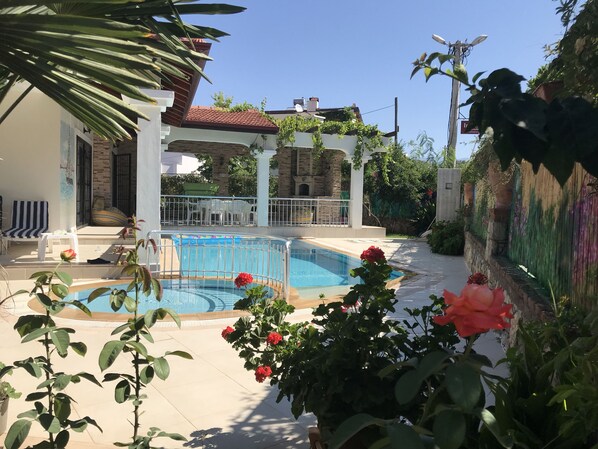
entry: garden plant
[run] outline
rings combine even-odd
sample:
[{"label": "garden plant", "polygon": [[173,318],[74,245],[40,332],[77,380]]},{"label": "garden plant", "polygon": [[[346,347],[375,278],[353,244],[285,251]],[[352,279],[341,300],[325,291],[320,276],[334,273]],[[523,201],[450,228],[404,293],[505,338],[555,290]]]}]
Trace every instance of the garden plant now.
[{"label": "garden plant", "polygon": [[[73,399],[65,390],[69,384],[85,380],[101,386],[97,379],[91,373],[81,372],[71,374],[55,370],[55,357],[67,358],[70,349],[83,357],[87,351],[86,343],[73,341],[71,337],[75,332],[73,328],[59,327],[52,318],[68,306],[76,307],[88,315],[92,314],[83,303],[77,300],[66,300],[73,279],[67,273],[59,270],[60,265],[53,271],[43,271],[32,274],[35,284],[31,291],[20,290],[13,295],[28,294],[43,307],[44,314],[30,314],[19,317],[14,327],[22,338],[21,343],[36,341],[41,343],[42,351],[39,355],[16,361],[0,370],[0,378],[14,369],[22,369],[32,376],[41,380],[35,391],[27,394],[25,401],[33,403],[33,408],[18,415],[18,419],[10,426],[4,443],[7,449],[17,449],[23,444],[29,433],[33,423],[37,422],[47,433],[47,439],[31,447],[34,448],[60,449],[66,447],[70,439],[70,432],[83,432],[90,424],[100,428],[95,421],[88,416],[80,418],[72,414]],[[61,252],[61,260],[68,263],[77,256],[72,249]]]},{"label": "garden plant", "polygon": [[[103,386],[92,373],[84,372],[71,374],[55,370],[55,357],[67,358],[70,349],[83,357],[87,352],[87,346],[82,342],[71,341],[75,329],[58,326],[53,317],[68,307],[76,307],[91,317],[90,309],[82,301],[66,299],[73,280],[69,274],[59,270],[60,264],[55,270],[38,272],[32,275],[35,285],[31,291],[21,290],[12,295],[29,294],[43,309],[45,313],[20,316],[14,327],[22,337],[22,343],[37,341],[42,344],[42,353],[0,368],[0,379],[14,370],[22,369],[31,375],[42,380],[34,391],[26,395],[25,400],[33,403],[34,408],[18,415],[18,419],[11,425],[4,442],[6,449],[17,449],[25,443],[33,423],[38,422],[48,435],[46,439],[27,448],[33,449],[61,449],[69,446],[71,432],[83,432],[90,424],[102,430],[93,418],[87,416],[80,418],[75,416],[72,409],[75,399],[66,393],[67,386],[85,380]],[[173,310],[166,308],[149,309],[143,316],[138,313],[139,302],[145,296],[153,294],[158,303],[162,297],[162,288],[160,282],[153,278],[147,267],[140,263],[140,251],[156,249],[155,243],[151,240],[136,239],[137,222],[132,218],[130,224],[120,232],[123,238],[132,234],[136,242],[133,248],[121,247],[122,274],[131,280],[125,289],[97,288],[87,299],[88,303],[98,299],[104,294],[110,292],[109,300],[111,308],[115,311],[125,308],[131,315],[127,322],[117,327],[111,335],[119,335],[118,340],[107,341],[99,354],[99,366],[102,371],[108,370],[120,356],[129,355],[132,367],[131,372],[114,372],[106,373],[102,382],[115,382],[114,397],[117,403],[131,402],[133,408],[132,433],[130,441],[113,443],[119,447],[127,447],[131,449],[152,449],[154,438],[165,437],[180,441],[186,440],[179,433],[169,433],[152,426],[142,435],[140,418],[143,412],[142,405],[147,396],[144,392],[148,384],[155,378],[165,380],[169,377],[170,367],[166,357],[175,356],[190,359],[191,355],[183,351],[169,351],[161,355],[151,355],[146,344],[154,342],[150,329],[159,321],[169,317],[180,327],[180,320]],[[0,382],[0,386],[11,398],[20,396],[7,382]],[[65,250],[60,255],[63,262],[71,262],[76,256],[73,250]]]},{"label": "garden plant", "polygon": [[[397,361],[404,361],[441,349],[452,349],[458,340],[454,329],[437,325],[430,317],[442,314],[441,298],[434,298],[430,305],[419,309],[408,310],[412,319],[403,321],[388,318],[389,313],[395,312],[395,290],[386,288],[386,282],[392,270],[380,248],[371,247],[361,254],[362,266],[353,270],[353,275],[359,277],[362,283],[354,285],[343,300],[321,305],[314,310],[312,322],[291,323],[287,318],[295,308],[281,299],[267,297],[265,288],[259,285],[247,287],[252,281],[245,272],[239,275],[237,286],[246,287],[246,297],[235,304],[236,309],[247,310],[250,314],[239,319],[233,327],[228,327],[221,333],[245,361],[245,368],[254,372],[257,382],[269,381],[279,389],[278,402],[286,398],[291,402],[292,412],[297,418],[304,412],[313,412],[317,418],[322,437],[326,439],[346,419],[357,413],[369,413],[390,419],[400,413],[415,421],[421,414],[422,395],[407,405],[398,404],[391,393],[402,370],[392,370]],[[380,436],[376,430],[365,435],[366,441],[374,441]],[[390,369],[389,374],[381,378],[379,373]]]}]

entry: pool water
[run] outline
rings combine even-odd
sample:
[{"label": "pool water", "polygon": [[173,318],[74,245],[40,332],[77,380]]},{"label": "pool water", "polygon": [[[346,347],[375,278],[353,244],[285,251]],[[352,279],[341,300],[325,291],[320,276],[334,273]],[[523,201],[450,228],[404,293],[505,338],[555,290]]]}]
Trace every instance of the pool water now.
[{"label": "pool water", "polygon": [[[154,295],[146,296],[140,294],[139,313],[144,314],[147,310],[154,309],[158,307],[171,308],[178,314],[189,314],[232,310],[234,303],[244,297],[244,291],[235,287],[233,282],[229,281],[203,280],[193,279],[160,280],[163,287],[163,298],[158,304]],[[97,287],[70,293],[66,300],[78,300],[84,302],[92,312],[104,312],[126,314],[130,313],[123,307],[117,313],[111,309],[109,302],[110,291],[96,298],[93,302],[88,304],[86,301],[89,296]],[[108,286],[112,289],[125,289],[129,284],[127,283]],[[130,292],[129,296],[133,297],[135,292]]]},{"label": "pool water", "polygon": [[[347,293],[351,285],[359,283],[361,279],[351,277],[350,273],[353,268],[360,266],[361,261],[353,257],[298,240],[291,242],[290,280],[291,286],[298,290],[300,297],[306,299],[316,299],[322,294],[326,297]],[[170,307],[180,314],[184,314],[232,310],[234,303],[244,296],[244,291],[235,287],[232,281],[193,279],[169,279],[161,281],[165,293],[160,307]],[[228,264],[234,264],[234,272],[242,272],[259,273],[259,266],[250,254],[242,257],[228,257]],[[89,307],[92,312],[113,312],[109,305],[108,293],[90,303]],[[193,264],[198,252],[185,245],[180,256],[184,265]],[[141,313],[148,309],[156,308],[155,297],[144,297],[140,304]],[[73,293],[66,298],[84,301],[95,288]],[[222,263],[222,257],[213,257],[210,248],[204,248],[203,260],[214,260],[214,264]],[[203,272],[207,276],[216,274],[222,267],[212,267]],[[391,279],[403,276],[402,272],[392,271]],[[127,284],[113,286],[122,290]],[[280,265],[282,270],[282,261],[273,261]],[[123,309],[122,313],[128,313]]]}]

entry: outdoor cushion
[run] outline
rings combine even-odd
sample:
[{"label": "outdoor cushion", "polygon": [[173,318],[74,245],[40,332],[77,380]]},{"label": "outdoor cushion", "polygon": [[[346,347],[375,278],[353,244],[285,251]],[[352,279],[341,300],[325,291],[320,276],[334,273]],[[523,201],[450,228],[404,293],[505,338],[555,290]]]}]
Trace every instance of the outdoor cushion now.
[{"label": "outdoor cushion", "polygon": [[13,202],[12,217],[12,227],[3,233],[7,238],[39,238],[41,234],[48,231],[48,201],[22,201],[16,200]]},{"label": "outdoor cushion", "polygon": [[101,226],[123,226],[127,225],[128,221],[128,216],[116,208],[110,208],[103,210],[92,210],[92,221],[94,225]]}]

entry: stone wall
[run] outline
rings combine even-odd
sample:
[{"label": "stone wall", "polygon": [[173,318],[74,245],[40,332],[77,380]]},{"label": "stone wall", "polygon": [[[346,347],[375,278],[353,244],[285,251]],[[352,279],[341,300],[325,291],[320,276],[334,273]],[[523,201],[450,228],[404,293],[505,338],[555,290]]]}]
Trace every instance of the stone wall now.
[{"label": "stone wall", "polygon": [[106,205],[112,205],[112,150],[113,146],[111,142],[94,135],[93,140],[93,149],[92,153],[93,157],[92,165],[93,169],[92,178],[92,186],[93,192],[92,194],[94,198],[100,196],[104,197]]},{"label": "stone wall", "polygon": [[466,231],[465,236],[465,261],[472,273],[479,272],[488,276],[490,287],[500,287],[504,289],[507,301],[513,304],[514,317],[509,335],[509,347],[513,344],[519,321],[522,317],[526,320],[539,320],[544,321],[550,318],[551,311],[548,305],[550,300],[536,281],[529,277],[505,257],[492,255],[487,257],[486,244],[474,235]]}]

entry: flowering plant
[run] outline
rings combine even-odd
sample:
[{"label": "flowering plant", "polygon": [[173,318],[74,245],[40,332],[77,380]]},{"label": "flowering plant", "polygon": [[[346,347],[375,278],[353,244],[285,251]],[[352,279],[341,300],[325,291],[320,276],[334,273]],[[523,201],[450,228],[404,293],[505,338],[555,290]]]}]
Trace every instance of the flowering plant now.
[{"label": "flowering plant", "polygon": [[[362,283],[352,286],[348,294],[340,301],[322,304],[315,309],[311,322],[290,322],[287,318],[295,308],[281,299],[268,297],[264,288],[259,286],[248,289],[245,298],[236,303],[235,308],[248,311],[250,315],[239,318],[232,333],[228,327],[221,333],[245,361],[245,368],[253,372],[258,383],[268,380],[279,389],[277,400],[289,399],[295,418],[305,412],[313,412],[316,416],[324,439],[346,419],[357,413],[372,413],[389,419],[401,413],[415,420],[421,413],[421,400],[417,400],[406,406],[397,403],[392,392],[402,370],[392,369],[398,361],[404,362],[419,355],[444,348],[451,349],[458,340],[454,328],[436,325],[429,317],[442,314],[441,301],[437,299],[429,306],[419,309],[407,310],[413,317],[408,322],[387,318],[395,310],[396,300],[394,290],[386,288],[386,282],[392,270],[380,248],[370,247],[361,254],[362,265],[352,271],[353,276],[361,278]],[[381,378],[379,373],[388,368],[393,372]]]},{"label": "flowering plant", "polygon": [[414,419],[401,411],[390,420],[365,414],[356,415],[344,422],[331,440],[330,449],[337,448],[356,433],[355,429],[378,427],[384,429],[381,441],[386,439],[390,447],[406,447],[422,449],[427,445],[442,449],[479,448],[479,429],[481,424],[494,436],[486,438],[499,444],[495,447],[512,447],[512,440],[498,430],[493,413],[485,408],[485,396],[482,386],[482,379],[490,381],[491,376],[481,368],[491,366],[490,361],[473,350],[474,343],[480,334],[496,329],[510,328],[511,304],[504,304],[504,294],[501,288],[491,289],[486,285],[467,283],[459,295],[445,290],[443,314],[432,316],[434,324],[455,328],[460,337],[466,338],[465,348],[462,352],[451,349],[435,350],[416,356],[407,362],[409,369],[405,371],[405,363],[400,363],[380,373],[385,376],[396,370],[402,371],[395,385],[395,396],[399,405],[407,407],[415,401],[422,405],[422,412]]}]

